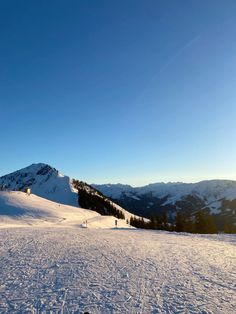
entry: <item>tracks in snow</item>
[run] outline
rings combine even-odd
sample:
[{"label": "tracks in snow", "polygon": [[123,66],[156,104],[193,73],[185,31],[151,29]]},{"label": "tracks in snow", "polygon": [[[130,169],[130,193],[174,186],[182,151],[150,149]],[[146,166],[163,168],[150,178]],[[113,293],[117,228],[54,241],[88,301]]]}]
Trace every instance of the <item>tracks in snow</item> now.
[{"label": "tracks in snow", "polygon": [[12,229],[0,229],[0,313],[71,313],[82,313],[86,311],[93,313],[179,313],[188,313],[192,314],[201,313],[232,313],[236,305],[235,294],[236,275],[234,270],[236,257],[235,238],[220,241],[207,237],[190,236],[158,232],[135,230],[114,230],[62,229],[26,228]]}]

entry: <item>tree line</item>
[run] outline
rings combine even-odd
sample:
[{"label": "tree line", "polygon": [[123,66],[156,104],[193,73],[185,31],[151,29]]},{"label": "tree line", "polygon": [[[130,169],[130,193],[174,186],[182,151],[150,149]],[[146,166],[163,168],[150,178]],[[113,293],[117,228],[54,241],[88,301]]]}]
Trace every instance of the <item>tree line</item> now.
[{"label": "tree line", "polygon": [[119,219],[125,219],[125,216],[123,212],[117,208],[115,204],[106,197],[100,192],[95,189],[91,186],[81,181],[75,180],[73,180],[73,184],[74,186],[78,191],[78,204],[83,208],[93,210],[97,212],[102,215],[111,215]]},{"label": "tree line", "polygon": [[[151,216],[150,220],[145,220],[142,218],[137,218],[134,216],[130,218],[130,224],[135,227],[140,228],[148,229],[161,230],[181,232],[198,233],[205,234],[211,234],[218,233],[219,231],[214,220],[213,216],[206,212],[202,210],[196,212],[193,216],[189,216],[177,211],[177,213],[174,222],[169,222],[168,218],[166,213]],[[236,227],[233,223],[227,222],[224,227],[224,233],[236,233]]]}]

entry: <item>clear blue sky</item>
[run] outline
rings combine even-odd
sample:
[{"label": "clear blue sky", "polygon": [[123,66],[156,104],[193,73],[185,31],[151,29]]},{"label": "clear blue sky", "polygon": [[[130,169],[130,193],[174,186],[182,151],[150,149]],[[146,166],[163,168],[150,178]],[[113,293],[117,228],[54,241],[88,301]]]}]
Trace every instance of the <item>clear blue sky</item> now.
[{"label": "clear blue sky", "polygon": [[58,0],[24,1],[0,1],[0,175],[23,167],[35,162],[49,163],[64,173],[91,183],[119,182],[137,185],[160,181],[197,181],[202,179],[221,178],[236,179],[236,0],[169,0],[157,1],[121,0],[117,1],[89,0],[62,1]]}]

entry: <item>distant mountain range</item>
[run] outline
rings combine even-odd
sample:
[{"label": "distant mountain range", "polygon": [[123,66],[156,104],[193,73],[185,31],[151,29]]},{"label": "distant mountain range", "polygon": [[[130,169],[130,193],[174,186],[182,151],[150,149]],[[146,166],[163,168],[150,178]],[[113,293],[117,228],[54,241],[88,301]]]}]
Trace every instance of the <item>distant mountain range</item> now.
[{"label": "distant mountain range", "polygon": [[222,228],[225,223],[228,222],[236,224],[236,181],[226,180],[210,180],[208,181],[202,181],[198,183],[156,183],[141,187],[133,187],[129,185],[116,184],[94,185],[93,186],[115,202],[129,211],[137,215],[149,218],[153,215],[162,214],[160,213],[166,212],[170,220],[174,220],[176,213],[180,211],[190,216],[200,210],[204,210],[213,215],[218,225]]},{"label": "distant mountain range", "polygon": [[33,194],[61,204],[73,206],[78,206],[78,189],[81,196],[82,207],[95,210],[106,213],[115,208],[122,211],[126,218],[130,218],[131,214],[148,218],[155,215],[166,213],[170,221],[174,221],[177,212],[181,212],[190,216],[201,210],[211,213],[218,225],[221,229],[225,223],[229,222],[236,225],[236,181],[224,180],[216,180],[204,181],[197,183],[156,183],[141,187],[133,187],[129,185],[117,184],[108,184],[100,185],[94,184],[91,186],[87,184],[63,175],[56,169],[46,164],[40,163],[34,164],[4,176],[0,177],[0,190],[23,191],[29,186]]}]

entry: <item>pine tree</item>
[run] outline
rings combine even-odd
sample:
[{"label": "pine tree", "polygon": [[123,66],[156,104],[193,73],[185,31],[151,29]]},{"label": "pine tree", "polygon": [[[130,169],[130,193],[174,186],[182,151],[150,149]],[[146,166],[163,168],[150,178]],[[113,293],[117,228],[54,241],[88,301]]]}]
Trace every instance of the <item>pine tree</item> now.
[{"label": "pine tree", "polygon": [[175,231],[177,232],[181,232],[185,231],[185,221],[183,215],[179,212],[178,211],[176,215],[175,226]]},{"label": "pine tree", "polygon": [[228,221],[228,223],[227,221],[224,225],[224,233],[236,233],[236,227],[233,223]]},{"label": "pine tree", "polygon": [[206,234],[209,233],[216,233],[217,231],[217,229],[214,221],[212,216],[202,210],[195,214],[195,232],[198,233]]}]

